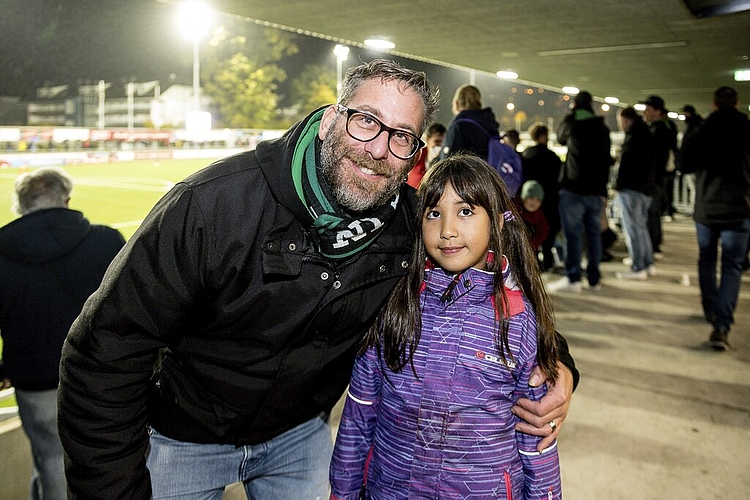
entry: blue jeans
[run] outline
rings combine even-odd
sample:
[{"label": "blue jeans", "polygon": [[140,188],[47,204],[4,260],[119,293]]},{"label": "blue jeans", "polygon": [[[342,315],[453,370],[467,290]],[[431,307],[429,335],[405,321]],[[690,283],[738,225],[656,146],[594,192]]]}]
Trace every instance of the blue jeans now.
[{"label": "blue jeans", "polygon": [[631,270],[638,271],[646,269],[653,264],[653,252],[651,240],[648,230],[648,211],[652,202],[652,197],[638,191],[625,189],[618,192],[616,200],[621,213],[622,228],[625,235],[626,245],[632,260]]},{"label": "blue jeans", "polygon": [[294,498],[302,500],[327,499],[329,494],[328,472],[332,450],[331,427],[321,418],[317,417],[264,443],[240,446],[215,444],[199,444],[173,440],[151,429],[149,454],[146,462],[151,475],[153,499],[220,500],[226,485],[242,481],[248,499]]},{"label": "blue jeans", "polygon": [[67,488],[64,470],[64,455],[57,428],[57,389],[52,390],[34,391],[15,390],[15,393],[23,429],[30,441],[33,462],[33,466],[29,496],[30,500],[65,500],[67,496]]},{"label": "blue jeans", "polygon": [[603,199],[599,196],[580,195],[562,188],[559,203],[561,223],[566,240],[566,275],[571,283],[581,281],[581,261],[583,242],[583,234],[585,229],[587,241],[587,250],[588,264],[586,270],[589,284],[593,286],[599,283],[600,277],[599,265],[602,253],[600,215],[603,208]]},{"label": "blue jeans", "polygon": [[[732,229],[716,229],[696,222],[696,229],[699,248],[699,259],[698,263],[699,279],[703,308],[706,318],[711,320],[716,329],[728,330],[734,321],[733,317],[737,302],[741,283],[742,263],[746,255],[750,233],[750,219],[746,219],[743,223]],[[719,242],[721,246],[721,275],[718,287],[716,273],[718,249]]]}]

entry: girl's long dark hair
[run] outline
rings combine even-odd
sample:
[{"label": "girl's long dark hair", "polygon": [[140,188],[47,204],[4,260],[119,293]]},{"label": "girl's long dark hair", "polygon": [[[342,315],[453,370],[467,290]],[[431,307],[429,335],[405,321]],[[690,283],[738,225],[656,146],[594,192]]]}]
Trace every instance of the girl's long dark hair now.
[{"label": "girl's long dark hair", "polygon": [[[416,237],[407,274],[400,280],[381,311],[376,322],[367,333],[363,350],[371,346],[376,347],[390,369],[397,372],[410,363],[419,342],[421,329],[420,294],[424,280],[427,255],[422,234],[422,224],[425,212],[435,208],[449,183],[460,198],[471,205],[483,207],[491,218],[489,248],[495,252],[496,258],[487,264],[487,270],[495,273],[494,293],[499,321],[494,342],[502,359],[512,358],[508,343],[508,320],[503,313],[507,308],[507,298],[502,278],[502,255],[506,256],[514,279],[530,302],[536,315],[538,344],[537,362],[546,378],[553,379],[557,377],[558,343],[551,303],[546,293],[537,260],[532,249],[526,227],[515,207],[500,176],[482,159],[476,156],[459,154],[437,162],[430,168],[420,184],[414,224]],[[504,213],[509,213],[508,221],[504,219]]]}]

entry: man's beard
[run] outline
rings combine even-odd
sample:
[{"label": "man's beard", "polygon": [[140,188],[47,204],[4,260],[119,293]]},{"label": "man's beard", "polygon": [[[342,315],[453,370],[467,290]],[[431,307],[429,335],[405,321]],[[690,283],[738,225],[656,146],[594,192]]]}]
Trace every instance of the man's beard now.
[{"label": "man's beard", "polygon": [[[402,172],[394,172],[393,168],[386,160],[373,160],[368,153],[355,151],[345,145],[344,133],[337,133],[335,123],[329,130],[322,144],[320,162],[320,169],[324,179],[338,204],[342,207],[354,212],[361,212],[383,205],[398,192],[403,182],[407,170]],[[387,182],[383,184],[366,180],[342,165],[345,158],[361,167],[369,169],[379,174],[387,176]]]}]

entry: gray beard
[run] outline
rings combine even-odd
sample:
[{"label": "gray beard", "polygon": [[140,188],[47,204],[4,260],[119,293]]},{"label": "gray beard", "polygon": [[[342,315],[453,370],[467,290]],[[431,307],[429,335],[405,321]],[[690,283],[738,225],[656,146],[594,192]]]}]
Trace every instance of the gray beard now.
[{"label": "gray beard", "polygon": [[352,175],[347,177],[347,172],[341,166],[344,158],[348,158],[361,166],[379,173],[389,172],[393,169],[384,161],[373,160],[367,153],[360,153],[350,150],[344,143],[343,133],[336,133],[335,123],[329,130],[322,144],[319,167],[323,177],[336,201],[341,207],[354,212],[362,212],[386,204],[399,190],[404,180],[405,172],[390,177],[388,183],[382,188],[359,177]]}]

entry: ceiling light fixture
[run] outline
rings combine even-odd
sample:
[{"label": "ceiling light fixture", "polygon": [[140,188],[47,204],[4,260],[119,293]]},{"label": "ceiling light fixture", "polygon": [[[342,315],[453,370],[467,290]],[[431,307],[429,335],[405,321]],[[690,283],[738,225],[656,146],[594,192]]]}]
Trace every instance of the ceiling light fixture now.
[{"label": "ceiling light fixture", "polygon": [[736,70],[734,73],[734,80],[737,81],[750,81],[750,69],[744,69],[742,70]]},{"label": "ceiling light fixture", "polygon": [[506,70],[505,71],[501,70],[502,71],[497,71],[496,74],[499,78],[503,79],[512,80],[518,79],[518,73],[512,71]]},{"label": "ceiling light fixture", "polygon": [[565,86],[561,89],[564,93],[572,95],[576,95],[580,92],[579,88],[572,86]]},{"label": "ceiling light fixture", "polygon": [[555,50],[543,51],[538,52],[538,56],[548,56],[571,55],[620,51],[669,48],[686,46],[688,42],[680,41],[678,42],[667,42],[659,43],[637,44],[613,46],[593,47],[576,48]]},{"label": "ceiling light fixture", "polygon": [[366,46],[375,49],[384,50],[395,49],[395,44],[388,39],[384,37],[374,37],[365,40],[364,43]]},{"label": "ceiling light fixture", "polygon": [[619,103],[619,99],[617,97],[613,97],[609,96],[604,98],[605,102],[609,104],[617,104]]}]

